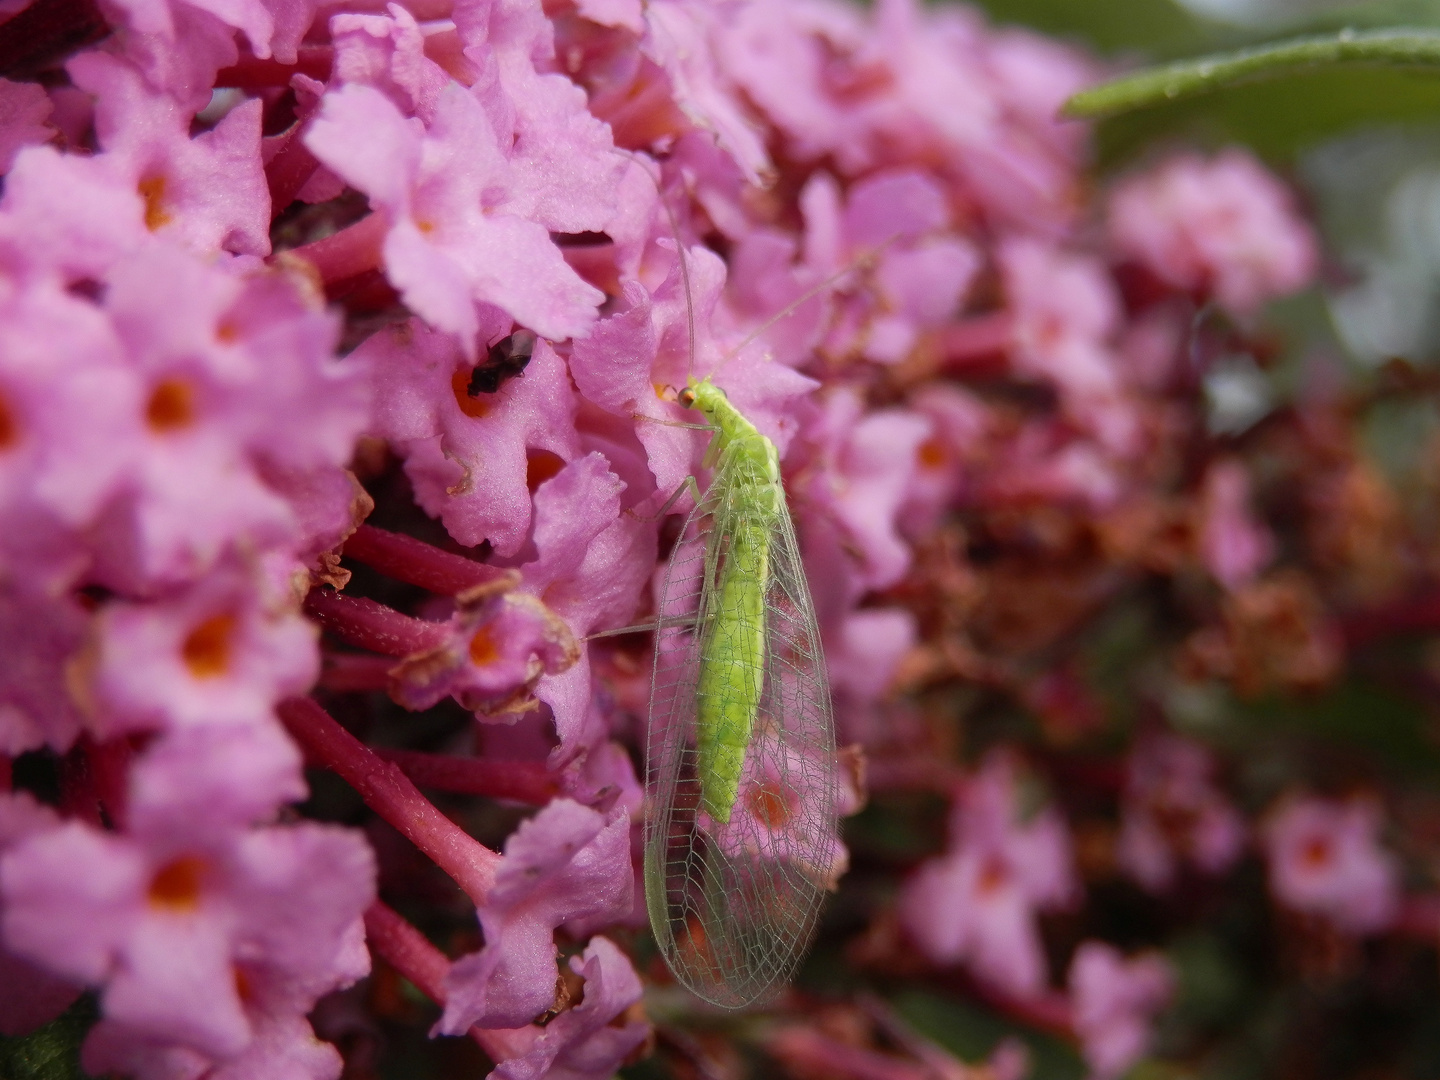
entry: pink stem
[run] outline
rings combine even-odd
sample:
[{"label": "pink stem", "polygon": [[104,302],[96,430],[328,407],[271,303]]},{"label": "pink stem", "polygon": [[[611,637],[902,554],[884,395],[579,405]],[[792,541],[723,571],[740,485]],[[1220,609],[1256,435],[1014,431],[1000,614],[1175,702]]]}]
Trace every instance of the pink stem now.
[{"label": "pink stem", "polygon": [[382,245],[389,227],[388,219],[381,213],[372,213],[353,224],[325,238],[291,249],[286,253],[292,257],[303,258],[314,266],[322,281],[329,287],[347,281],[380,267],[382,259]]},{"label": "pink stem", "polygon": [[293,75],[299,73],[326,83],[332,74],[333,48],[329,46],[305,46],[298,50],[297,64],[283,64],[273,59],[261,59],[251,56],[243,57],[235,64],[220,70],[216,76],[215,87],[220,88],[236,88],[252,92],[271,88],[288,86]]},{"label": "pink stem", "polygon": [[300,126],[298,125],[286,135],[284,144],[265,167],[266,178],[271,197],[271,212],[273,217],[289,207],[305,184],[319,167],[319,162],[304,144],[300,136]]},{"label": "pink stem", "polygon": [[373,691],[388,691],[390,683],[390,672],[396,662],[390,657],[365,654],[327,652],[324,657],[324,664],[319,682],[320,687],[335,693],[351,693]]},{"label": "pink stem", "polygon": [[931,1080],[931,1071],[923,1065],[839,1041],[807,1027],[783,1027],[766,1040],[766,1049],[792,1071],[801,1075],[826,1076],[851,1080]]},{"label": "pink stem", "polygon": [[495,580],[503,574],[501,570],[443,550],[412,537],[362,524],[345,542],[342,553],[388,576],[442,595],[454,595]]},{"label": "pink stem", "polygon": [[438,647],[448,638],[449,630],[446,625],[405,615],[368,598],[351,597],[322,588],[311,590],[305,601],[305,611],[324,628],[350,644],[389,656],[406,656]]},{"label": "pink stem", "polygon": [[1358,613],[1346,619],[1343,626],[1346,643],[1352,648],[1358,648],[1388,636],[1440,630],[1440,591],[1416,599],[1371,611]]},{"label": "pink stem", "polygon": [[88,738],[82,739],[60,762],[60,803],[65,814],[99,828],[105,826],[94,770],[89,753]]},{"label": "pink stem", "polygon": [[518,801],[534,805],[544,805],[560,792],[558,784],[542,763],[521,761],[496,761],[395,749],[378,749],[374,752],[381,758],[398,766],[417,785],[444,791]]},{"label": "pink stem", "polygon": [[495,878],[502,857],[479,843],[441,813],[394,764],[384,761],[347,731],[311,698],[291,698],[281,703],[277,710],[283,722],[311,759],[336,773],[356,790],[369,807],[409,839],[456,882],[477,906],[483,904]]},{"label": "pink stem", "polygon": [[132,755],[132,748],[127,738],[121,737],[97,744],[86,741],[86,750],[96,795],[112,826],[118,829],[124,828],[126,817],[130,759]]},{"label": "pink stem", "polygon": [[[430,999],[443,1006],[447,1000],[446,979],[450,966],[449,960],[412,925],[382,901],[376,899],[363,914],[368,946]],[[490,1030],[472,1027],[468,1034],[496,1064],[523,1053],[529,1040],[524,1029],[506,1029]]]},{"label": "pink stem", "polygon": [[1434,942],[1440,935],[1440,894],[1427,894],[1407,897],[1402,901],[1393,927],[1396,932],[1407,937],[1417,938],[1423,941]]},{"label": "pink stem", "polygon": [[941,350],[947,361],[953,366],[965,367],[1005,351],[1009,346],[1013,329],[1013,320],[1009,312],[998,312],[966,319],[949,325],[941,333]]}]

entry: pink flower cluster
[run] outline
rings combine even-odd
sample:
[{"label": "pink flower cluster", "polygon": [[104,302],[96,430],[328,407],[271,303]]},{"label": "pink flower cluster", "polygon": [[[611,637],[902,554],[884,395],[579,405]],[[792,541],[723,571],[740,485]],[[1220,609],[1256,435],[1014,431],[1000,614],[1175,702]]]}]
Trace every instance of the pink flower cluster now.
[{"label": "pink flower cluster", "polygon": [[[0,986],[21,978],[32,992],[0,996],[0,1031],[32,1027],[93,987],[104,1016],[85,1042],[85,1068],[146,1077],[338,1076],[342,1062],[305,1019],[318,998],[369,971],[365,942],[444,1006],[439,1032],[477,1035],[504,1077],[606,1077],[646,1040],[637,974],[602,928],[637,922],[630,835],[642,801],[630,753],[646,682],[624,645],[585,637],[644,617],[662,548],[656,512],[702,465],[707,436],[688,427],[672,390],[708,374],[780,449],[836,688],[843,740],[893,750],[906,731],[878,706],[917,647],[922,625],[895,597],[940,524],[957,509],[1124,506],[1144,482],[1162,424],[1151,399],[1179,369],[1185,310],[1124,295],[1111,262],[1137,262],[1174,294],[1209,296],[1238,315],[1303,284],[1313,270],[1314,242],[1274,179],[1247,158],[1177,159],[1121,187],[1105,218],[1114,246],[1098,250],[1083,225],[1084,129],[1055,120],[1057,106],[1094,74],[1074,51],[1018,31],[994,31],[969,9],[883,0],[870,11],[817,0],[452,0],[386,6],[285,0],[100,2],[111,33],[41,81],[0,83],[0,753],[49,752],[63,797],[48,808],[20,790],[0,795]],[[1049,985],[1036,915],[1079,900],[1066,823],[1055,808],[1022,807],[1016,759],[999,753],[961,786],[947,854],[923,868],[901,901],[905,924],[925,953],[1017,998]],[[375,861],[359,833],[292,820],[306,789],[295,738],[453,877],[476,905],[484,947],[450,965],[376,897]],[[1148,887],[1164,887],[1182,858],[1214,873],[1234,859],[1240,833],[1189,751],[1158,744],[1134,763],[1129,865]],[[483,757],[448,763],[374,755],[306,699],[318,683],[331,698],[378,689],[409,710],[456,700],[518,764],[501,778]],[[1160,968],[1090,944],[1072,966],[1073,1023],[1099,1076],[1116,1076],[1138,1053],[1169,984]],[[1242,466],[1209,475],[1202,561],[1227,589],[1249,582],[1269,559],[1270,538],[1248,515]],[[403,773],[542,806],[495,854],[469,839],[414,790]],[[416,507],[443,525],[449,549],[363,524],[385,453]],[[344,555],[429,596],[409,612],[345,592]],[[587,943],[568,966],[585,987],[579,1006],[557,997],[556,934]],[[1276,894],[1343,919],[1343,903],[1276,874]],[[973,389],[990,378],[1019,387],[1012,400]]]}]

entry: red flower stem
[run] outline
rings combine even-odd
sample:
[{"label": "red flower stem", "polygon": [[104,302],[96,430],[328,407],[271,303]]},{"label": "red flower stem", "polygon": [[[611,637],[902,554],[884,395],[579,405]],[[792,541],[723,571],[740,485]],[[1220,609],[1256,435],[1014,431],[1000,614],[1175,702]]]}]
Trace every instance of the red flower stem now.
[{"label": "red flower stem", "polygon": [[[449,960],[412,925],[382,901],[375,900],[366,911],[364,917],[368,946],[431,1000],[443,1006],[447,998],[445,982],[450,966]],[[468,1034],[495,1063],[523,1054],[530,1040],[526,1029],[483,1029],[472,1027]]]},{"label": "red flower stem", "polygon": [[48,67],[58,67],[58,62],[88,45],[109,36],[111,29],[94,0],[37,0],[0,24],[0,70],[11,79],[32,77]]},{"label": "red flower stem", "polygon": [[1013,330],[1013,319],[1007,311],[977,316],[951,324],[941,331],[941,352],[951,367],[971,367],[981,361],[1003,354],[1009,347]]},{"label": "red flower stem", "polygon": [[337,693],[350,693],[374,691],[388,691],[390,683],[390,671],[395,665],[394,658],[367,654],[327,652],[323,658],[323,666],[318,685],[329,691]]},{"label": "red flower stem", "polygon": [[1424,633],[1440,630],[1440,591],[1425,596],[1368,612],[1359,613],[1346,619],[1342,627],[1347,647],[1358,648],[1393,635]]},{"label": "red flower stem", "polygon": [[406,656],[438,647],[447,639],[449,631],[446,625],[405,615],[368,598],[350,597],[325,588],[316,588],[309,593],[305,602],[305,611],[323,627],[351,645],[392,656]]},{"label": "red flower stem", "polygon": [[319,162],[304,144],[300,136],[300,129],[298,125],[286,135],[286,141],[264,168],[271,197],[271,209],[272,217],[289,207],[301,189],[319,167]]},{"label": "red flower stem", "polygon": [[521,761],[497,761],[386,748],[375,750],[377,756],[396,765],[417,785],[443,791],[512,800],[535,805],[544,805],[559,793],[559,785],[542,763]]},{"label": "red flower stem", "polygon": [[775,1031],[765,1042],[765,1049],[797,1076],[826,1076],[848,1080],[933,1080],[934,1072],[925,1065],[837,1040],[810,1028],[797,1026],[787,1026]]},{"label": "red flower stem", "polygon": [[1440,894],[1426,894],[1407,897],[1401,902],[1393,927],[1394,931],[1402,936],[1433,943],[1440,937]]},{"label": "red flower stem", "polygon": [[65,756],[60,763],[60,805],[66,816],[73,817],[98,828],[103,828],[105,823],[97,788],[95,774],[88,751],[88,739],[83,738]]},{"label": "red flower stem", "polygon": [[333,63],[333,48],[329,46],[303,46],[298,51],[298,61],[294,64],[284,64],[272,59],[261,59],[251,56],[241,57],[236,64],[221,69],[216,76],[215,87],[220,88],[236,88],[251,92],[278,87],[288,87],[293,74],[303,74],[322,82],[329,81]]},{"label": "red flower stem", "polygon": [[352,786],[370,808],[409,839],[455,881],[477,906],[484,903],[502,857],[475,840],[441,813],[394,764],[384,761],[347,731],[311,698],[291,698],[281,703],[277,710],[283,722],[311,759],[334,772]]},{"label": "red flower stem", "polygon": [[343,554],[388,576],[442,595],[454,595],[495,580],[503,575],[504,571],[443,550],[410,536],[362,524],[344,543]]},{"label": "red flower stem", "polygon": [[0,791],[11,791],[13,787],[13,759],[8,755],[0,753]]},{"label": "red flower stem", "polygon": [[95,794],[111,825],[119,830],[124,827],[126,818],[129,771],[132,748],[128,740],[122,737],[102,743],[93,743],[87,738],[82,742],[88,758]]},{"label": "red flower stem", "polygon": [[285,253],[290,257],[304,259],[312,265],[329,291],[329,287],[357,277],[380,266],[382,258],[382,246],[389,224],[385,214],[373,213],[327,237],[289,250]]}]

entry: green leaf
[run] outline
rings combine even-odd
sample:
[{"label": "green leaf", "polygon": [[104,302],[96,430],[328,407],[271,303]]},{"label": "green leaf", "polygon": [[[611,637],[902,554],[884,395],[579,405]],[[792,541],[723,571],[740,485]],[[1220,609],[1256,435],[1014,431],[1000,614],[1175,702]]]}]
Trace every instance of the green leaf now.
[{"label": "green leaf", "polygon": [[28,1035],[17,1037],[0,1037],[0,1077],[4,1080],[83,1080],[86,1076],[79,1064],[80,1045],[99,1014],[94,996],[83,995],[62,1015]]},{"label": "green leaf", "polygon": [[1212,28],[1172,0],[1104,0],[1100,2],[1077,2],[1073,0],[979,0],[979,5],[994,22],[1023,24],[1049,35],[1075,39],[1098,51],[1142,50],[1148,55],[1180,55],[1216,45]]},{"label": "green leaf", "polygon": [[889,1002],[912,1027],[966,1062],[977,1064],[987,1058],[1006,1035],[1018,1037],[1029,1051],[1031,1064],[1028,1080],[1081,1080],[1087,1070],[1074,1048],[1052,1036],[1005,1020],[972,1003],[913,987],[900,992]]},{"label": "green leaf", "polygon": [[1335,67],[1294,71],[1288,78],[1230,86],[1206,95],[1114,116],[1100,124],[1096,133],[1098,166],[1102,172],[1112,172],[1151,149],[1159,139],[1215,148],[1242,142],[1273,163],[1289,162],[1297,154],[1328,139],[1368,124],[1427,125],[1440,118],[1440,79],[1433,72],[1399,68]]},{"label": "green leaf", "polygon": [[1334,34],[1307,36],[1168,64],[1136,73],[1080,92],[1071,98],[1063,108],[1064,115],[1074,118],[1101,118],[1173,102],[1242,83],[1337,64],[1361,64],[1428,68],[1440,66],[1440,31],[1419,28],[1391,29],[1363,31],[1343,30]]}]

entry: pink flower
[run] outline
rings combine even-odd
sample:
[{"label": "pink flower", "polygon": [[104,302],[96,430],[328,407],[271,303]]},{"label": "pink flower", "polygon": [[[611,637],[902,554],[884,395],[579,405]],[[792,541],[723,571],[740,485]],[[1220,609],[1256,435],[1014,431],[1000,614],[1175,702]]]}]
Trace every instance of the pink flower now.
[{"label": "pink flower", "polygon": [[367,396],[356,364],[340,367],[333,358],[336,323],[281,272],[268,271],[242,277],[170,247],[156,244],[110,268],[106,306],[144,391],[129,413],[130,432],[111,451],[126,469],[127,498],[112,502],[105,516],[100,577],[113,586],[141,591],[186,580],[210,568],[230,546],[241,543],[262,549],[305,542],[290,504],[267,483],[262,470],[269,461],[284,460],[290,468],[337,467],[346,460],[366,414]]},{"label": "pink flower", "polygon": [[1092,433],[1103,446],[1119,455],[1135,451],[1139,432],[1133,406],[1126,399],[1117,357],[1112,343],[1122,315],[1115,286],[1098,259],[1065,252],[1039,240],[1015,237],[1002,243],[999,255],[1012,322],[1012,361],[1018,373],[1048,382],[1058,390],[1066,417],[1080,429]]},{"label": "pink flower", "polygon": [[143,244],[149,235],[144,227],[145,203],[135,185],[117,181],[104,159],[61,153],[48,145],[23,149],[5,179],[4,195],[0,199],[0,261],[11,273],[43,276],[60,275],[70,280],[92,280],[103,276],[117,258]]},{"label": "pink flower", "polygon": [[1215,579],[1228,589],[1233,590],[1251,582],[1273,557],[1274,541],[1268,529],[1254,518],[1250,505],[1250,488],[1248,474],[1243,464],[1235,460],[1222,460],[1212,465],[1205,475],[1202,506],[1202,518],[1199,542],[1202,561]]},{"label": "pink flower", "polygon": [[1394,857],[1379,846],[1377,834],[1382,823],[1380,806],[1366,799],[1354,799],[1343,803],[1311,797],[1292,799],[1273,814],[1264,830],[1272,893],[1279,902],[1307,914],[1319,915],[1347,933],[1366,934],[1381,931],[1393,921],[1400,898],[1399,867]]},{"label": "pink flower", "polygon": [[47,122],[53,107],[52,102],[42,86],[36,83],[22,83],[0,78],[0,174],[8,172],[21,148],[28,145],[38,145],[48,141],[57,133]]},{"label": "pink flower", "polygon": [[1112,194],[1108,211],[1110,235],[1117,249],[1177,288],[1209,294],[1236,316],[1248,316],[1268,300],[1299,290],[1311,280],[1317,268],[1317,244],[1310,226],[1299,216],[1289,191],[1247,152],[1230,148],[1208,161],[1190,154],[1173,157],[1150,172],[1124,180]]},{"label": "pink flower", "polygon": [[[494,393],[469,394],[472,368],[454,338],[414,322],[374,335],[358,353],[374,367],[376,411],[373,430],[398,444],[421,507],[444,521],[451,535],[467,545],[489,541],[500,556],[515,556],[527,538],[533,487],[580,453],[574,426],[574,400],[564,366],[547,342],[539,341],[523,376],[508,380]],[[511,327],[491,322],[490,336],[499,341]]]},{"label": "pink flower", "polygon": [[556,799],[514,832],[505,845],[504,859],[488,897],[478,913],[486,944],[481,951],[458,960],[450,969],[446,1009],[435,1030],[456,1035],[473,1026],[511,1028],[523,1026],[554,1005],[557,968],[553,938],[556,928],[572,920],[621,919],[629,915],[633,899],[628,815],[619,810],[608,818],[569,799]]},{"label": "pink flower", "polygon": [[1152,1017],[1167,1005],[1174,991],[1174,978],[1168,964],[1159,955],[1144,955],[1128,960],[1114,947],[1098,941],[1085,941],[1076,949],[1069,975],[1074,1027],[1081,1040],[1083,1055],[1090,1068],[1092,1080],[1111,1080],[1125,1073],[1144,1054],[1150,1040]]},{"label": "pink flower", "polygon": [[490,120],[477,99],[453,84],[441,94],[429,129],[406,119],[389,99],[371,87],[353,84],[328,93],[304,140],[317,157],[353,186],[370,196],[375,211],[385,213],[388,227],[383,247],[387,275],[410,307],[435,327],[456,334],[467,357],[475,357],[480,318],[475,305],[482,303],[500,307],[521,324],[552,340],[575,336],[587,330],[604,295],[584,282],[570,269],[542,225],[516,213],[524,212],[522,178],[513,171]]},{"label": "pink flower", "polygon": [[570,969],[584,979],[583,1001],[573,1008],[563,1011],[542,1029],[528,1029],[527,1034],[538,1031],[527,1051],[501,1062],[491,1075],[497,1080],[608,1080],[649,1034],[649,1025],[642,1019],[625,1019],[628,1009],[641,999],[643,987],[625,955],[604,936],[593,937],[581,956],[570,957]]},{"label": "pink flower", "polygon": [[[127,479],[126,470],[144,392],[110,323],[93,305],[75,298],[50,282],[37,282],[30,287],[6,289],[0,296],[0,510],[22,521],[28,518],[49,533],[89,527]],[[0,563],[12,574],[20,571],[33,584],[40,566],[48,562],[60,572],[66,560],[47,550],[54,536],[37,545],[30,533],[0,532]]]},{"label": "pink flower", "polygon": [[[79,995],[81,987],[70,981],[56,976],[11,953],[0,943],[0,1035],[13,1037],[26,1034],[60,1015]],[[40,804],[27,793],[0,793],[0,855],[27,838],[47,832],[59,826],[60,818],[50,809]],[[0,924],[3,924],[3,904],[0,904]]]},{"label": "pink flower", "polygon": [[911,409],[931,421],[931,434],[917,449],[915,469],[899,519],[901,529],[907,536],[918,537],[933,531],[947,511],[973,499],[977,468],[975,461],[980,457],[993,420],[986,405],[974,395],[958,387],[943,383],[932,383],[922,388],[910,398]]},{"label": "pink flower", "polygon": [[430,121],[441,93],[451,80],[451,75],[424,54],[424,37],[413,14],[398,4],[389,4],[388,15],[339,13],[331,17],[330,29],[335,51],[331,80],[336,84],[363,84],[382,91],[407,115]]},{"label": "pink flower", "polygon": [[144,604],[110,603],[100,612],[95,622],[93,659],[88,663],[88,703],[95,714],[93,726],[104,738],[122,732],[211,724],[253,723],[269,720],[276,700],[309,689],[320,671],[315,628],[289,605],[289,597],[265,598],[264,588],[242,570],[213,573],[179,596]]},{"label": "pink flower", "polygon": [[1244,845],[1246,832],[1243,819],[1212,782],[1213,760],[1202,746],[1177,737],[1161,735],[1142,739],[1130,756],[1116,857],[1123,868],[1150,892],[1162,892],[1174,885],[1183,859],[1209,874],[1221,873],[1235,863]]},{"label": "pink flower", "polygon": [[661,0],[645,8],[647,32],[642,42],[642,51],[668,75],[675,103],[687,118],[713,135],[719,147],[733,159],[750,183],[760,183],[772,170],[760,130],[744,115],[738,95],[724,81],[718,69],[714,46],[727,19],[722,8],[692,0]]},{"label": "pink flower", "polygon": [[[654,524],[621,512],[622,485],[600,454],[592,453],[573,462],[537,490],[534,542],[538,558],[522,566],[523,588],[545,599],[579,636],[602,627],[622,626],[637,610],[655,558],[656,530]],[[543,677],[536,695],[551,708],[561,745],[556,754],[563,757],[578,748],[577,739],[592,698],[589,655],[583,651],[579,662],[565,672]]]},{"label": "pink flower", "polygon": [[575,233],[606,230],[619,207],[618,187],[628,167],[624,155],[616,153],[609,127],[590,112],[585,92],[570,78],[556,71],[554,30],[541,4],[529,2],[494,4],[480,0],[459,0],[453,13],[464,58],[480,76],[474,84],[501,146],[506,148],[513,177],[506,209],[557,233]]},{"label": "pink flower", "polygon": [[96,159],[113,182],[137,192],[143,201],[143,218],[135,223],[138,236],[159,235],[207,255],[220,250],[259,255],[269,253],[270,198],[260,159],[261,102],[255,99],[230,110],[215,128],[192,139],[189,134],[191,116],[169,96],[148,86],[139,71],[126,62],[101,52],[88,52],[73,58],[66,67],[75,85],[96,96],[95,129],[103,153]]},{"label": "pink flower", "polygon": [[1036,920],[1036,911],[1066,906],[1078,892],[1065,820],[1051,807],[1022,816],[1013,761],[997,753],[966,784],[954,808],[948,853],[926,864],[908,884],[900,900],[900,916],[907,931],[929,958],[940,963],[963,962],[982,980],[1015,997],[1034,996],[1046,983],[1045,960]]},{"label": "pink flower", "polygon": [[450,621],[446,640],[434,649],[409,656],[392,670],[392,696],[407,708],[420,711],[451,695],[464,707],[476,713],[504,712],[524,697],[543,673],[557,674],[577,662],[581,650],[568,626],[552,611],[532,596],[512,590],[513,582],[502,581],[494,588],[458,598],[457,609]]},{"label": "pink flower", "polygon": [[170,819],[139,823],[133,835],[103,834],[73,821],[20,844],[0,858],[0,892],[4,898],[3,930],[12,951],[66,978],[102,987],[104,1016],[156,1040],[185,1044],[207,1055],[223,1057],[243,1051],[255,1036],[237,985],[236,964],[265,965],[277,972],[323,979],[342,957],[346,936],[373,895],[373,862],[367,847],[355,835],[316,825],[187,835]]},{"label": "pink flower", "polygon": [[808,469],[804,489],[813,507],[808,513],[830,514],[852,544],[859,564],[853,568],[857,582],[865,588],[883,588],[901,579],[910,563],[910,550],[898,533],[897,517],[910,476],[914,472],[917,450],[930,433],[930,422],[917,414],[897,409],[866,412],[858,395],[842,387],[827,395],[812,427],[806,433],[815,461]]}]

